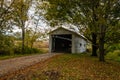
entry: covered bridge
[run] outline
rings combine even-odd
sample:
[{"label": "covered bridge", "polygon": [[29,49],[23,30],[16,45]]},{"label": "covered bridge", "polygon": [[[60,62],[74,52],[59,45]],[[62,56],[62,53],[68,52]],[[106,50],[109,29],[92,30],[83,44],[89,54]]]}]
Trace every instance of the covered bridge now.
[{"label": "covered bridge", "polygon": [[67,53],[65,52],[70,53],[79,53],[87,51],[86,50],[86,38],[78,33],[72,30],[61,27],[58,28],[54,30],[49,33],[49,50],[50,54],[52,52],[64,52]]}]

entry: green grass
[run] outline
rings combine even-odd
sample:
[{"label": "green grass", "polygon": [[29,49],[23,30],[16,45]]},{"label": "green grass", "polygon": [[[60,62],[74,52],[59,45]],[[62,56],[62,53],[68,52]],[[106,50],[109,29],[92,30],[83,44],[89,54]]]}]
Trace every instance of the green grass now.
[{"label": "green grass", "polygon": [[87,55],[79,54],[80,55],[76,54],[63,54],[63,55],[55,57],[51,59],[47,62],[44,64],[42,68],[38,68],[38,70],[32,73],[35,75],[31,78],[34,80],[116,80],[120,79],[120,68],[119,70],[120,65],[119,63],[109,62],[110,61],[106,62],[100,62],[99,63],[98,58],[94,58]]},{"label": "green grass", "polygon": [[17,54],[7,55],[0,55],[0,60],[3,60],[13,58],[20,57],[33,55],[37,54],[41,54],[48,53],[48,49],[46,49],[40,48],[39,51],[39,53],[32,53],[20,54],[21,53]]},{"label": "green grass", "polygon": [[11,59],[9,58],[21,57],[23,55],[16,55],[12,56],[4,55],[5,56],[0,56],[0,60]]},{"label": "green grass", "polygon": [[[2,60],[14,58],[20,57],[33,55],[38,54],[39,53],[34,53],[36,54],[21,54],[9,55],[0,55],[0,60]],[[41,53],[40,52],[40,54],[41,54]]]}]

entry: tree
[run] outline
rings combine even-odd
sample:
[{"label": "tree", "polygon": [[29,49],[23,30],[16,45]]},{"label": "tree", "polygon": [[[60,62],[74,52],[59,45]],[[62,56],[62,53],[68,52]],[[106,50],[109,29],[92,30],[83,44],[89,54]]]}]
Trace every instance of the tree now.
[{"label": "tree", "polygon": [[24,53],[25,39],[25,24],[28,19],[28,12],[30,8],[32,1],[33,0],[16,0],[14,6],[13,10],[14,9],[13,15],[14,13],[15,18],[14,16],[15,25],[21,28],[22,32],[22,53]]},{"label": "tree", "polygon": [[[120,6],[119,0],[112,0],[114,1],[106,0],[107,1],[104,0],[100,2],[100,5],[98,9],[96,10],[98,11],[97,14],[99,11],[99,15],[97,15],[98,19],[97,24],[98,22],[99,32],[98,30],[99,38],[99,49],[100,55],[99,60],[102,61],[106,61],[104,59],[105,51],[105,47],[104,46],[106,42],[110,41],[111,40],[106,40],[106,34],[110,32],[113,33],[113,32],[116,33],[115,31],[116,31],[120,28],[114,24],[118,24],[119,22],[119,18],[120,20],[119,15],[115,14],[117,13],[115,12],[120,13],[120,11],[116,9],[120,9],[120,8],[119,4]],[[111,28],[114,30],[109,29]],[[116,40],[119,41],[119,39]]]},{"label": "tree", "polygon": [[[116,11],[118,13],[120,12],[118,9],[120,8],[119,5],[119,4],[118,0],[112,0],[114,1],[106,0],[100,0],[94,1],[94,0],[88,3],[92,6],[91,7],[89,6],[87,7],[89,8],[85,8],[86,5],[84,6],[85,10],[88,9],[87,10],[87,13],[91,14],[89,13],[93,14],[91,16],[89,15],[86,16],[86,18],[88,17],[89,19],[89,17],[93,20],[88,19],[91,21],[88,25],[90,26],[90,25],[94,27],[91,27],[91,29],[93,29],[93,32],[94,32],[97,37],[98,35],[98,39],[99,43],[98,41],[99,47],[99,60],[101,61],[105,61],[104,58],[105,53],[105,49],[104,44],[106,44],[106,42],[111,41],[107,39],[106,41],[106,34],[110,32],[112,33],[112,32],[116,33],[115,32],[118,28],[119,30],[118,26],[114,25],[117,24],[118,24],[119,19],[119,15],[117,14],[116,15]],[[91,4],[89,3],[94,3],[94,5],[96,6],[94,6]],[[91,34],[93,37],[93,33]],[[96,2],[98,3],[95,4],[95,2]],[[90,27],[89,26],[88,30],[90,28]],[[82,11],[83,13],[84,11],[84,10]],[[84,14],[86,15],[85,12]],[[117,41],[119,40],[118,38]],[[112,27],[112,31],[111,29]]]},{"label": "tree", "polygon": [[[84,32],[88,33],[86,34],[91,36],[87,36],[86,36],[88,40],[92,41],[93,47],[92,45],[93,51],[93,55],[96,55],[96,50],[98,46],[99,49],[99,59],[100,61],[104,61],[104,53],[105,49],[104,46],[106,38],[106,35],[109,31],[109,29],[115,27],[117,28],[119,28],[112,24],[113,23],[118,23],[119,16],[117,16],[115,15],[120,11],[117,8],[119,7],[119,3],[118,0],[111,0],[113,1],[107,0],[75,0],[70,0],[72,1],[66,0],[50,0],[46,0],[50,2],[47,3],[49,7],[48,8],[45,15],[46,19],[55,24],[61,22],[59,23],[66,22],[81,26],[80,27],[80,28],[84,28]],[[97,40],[99,45],[96,44]],[[114,30],[111,30],[111,32],[114,32]],[[117,13],[115,14],[114,12],[116,12]],[[115,28],[113,29],[117,30]],[[46,5],[46,2],[45,3]]]}]

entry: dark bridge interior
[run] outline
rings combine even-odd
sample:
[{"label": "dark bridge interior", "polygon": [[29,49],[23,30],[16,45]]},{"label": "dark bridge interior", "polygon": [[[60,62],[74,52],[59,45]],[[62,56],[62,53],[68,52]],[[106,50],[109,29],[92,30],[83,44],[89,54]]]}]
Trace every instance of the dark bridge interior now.
[{"label": "dark bridge interior", "polygon": [[60,52],[71,53],[72,41],[72,35],[70,34],[65,34],[63,35],[53,35],[52,38],[52,52]]}]

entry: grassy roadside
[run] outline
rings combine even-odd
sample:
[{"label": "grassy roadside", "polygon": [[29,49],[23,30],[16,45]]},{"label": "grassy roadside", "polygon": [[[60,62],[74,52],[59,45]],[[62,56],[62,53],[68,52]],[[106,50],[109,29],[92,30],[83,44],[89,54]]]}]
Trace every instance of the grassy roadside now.
[{"label": "grassy roadside", "polygon": [[120,69],[119,71],[120,64],[115,64],[117,63],[106,61],[108,62],[103,63],[99,62],[97,58],[93,58],[88,56],[89,55],[79,54],[80,55],[74,54],[64,54],[66,55],[62,55],[62,56],[51,59],[44,67],[41,71],[41,69],[37,71],[36,70],[36,75],[40,75],[38,76],[33,77],[34,80],[38,79],[43,80],[47,79],[47,80],[51,79],[52,80],[116,80],[120,79]]},{"label": "grassy roadside", "polygon": [[40,49],[39,53],[32,53],[20,54],[21,53],[17,54],[7,55],[0,55],[0,60],[10,59],[13,58],[26,56],[34,55],[39,54],[43,54],[48,53],[48,48],[40,48],[39,51]]},{"label": "grassy roadside", "polygon": [[32,54],[34,53],[30,54],[20,54],[10,55],[6,55],[0,56],[0,60],[2,60],[14,58],[26,56],[29,56],[39,54],[44,54],[42,53],[38,53]]},{"label": "grassy roadside", "polygon": [[36,54],[16,54],[14,55],[6,55],[0,56],[0,60],[2,60],[14,58],[26,56],[34,55]]}]

